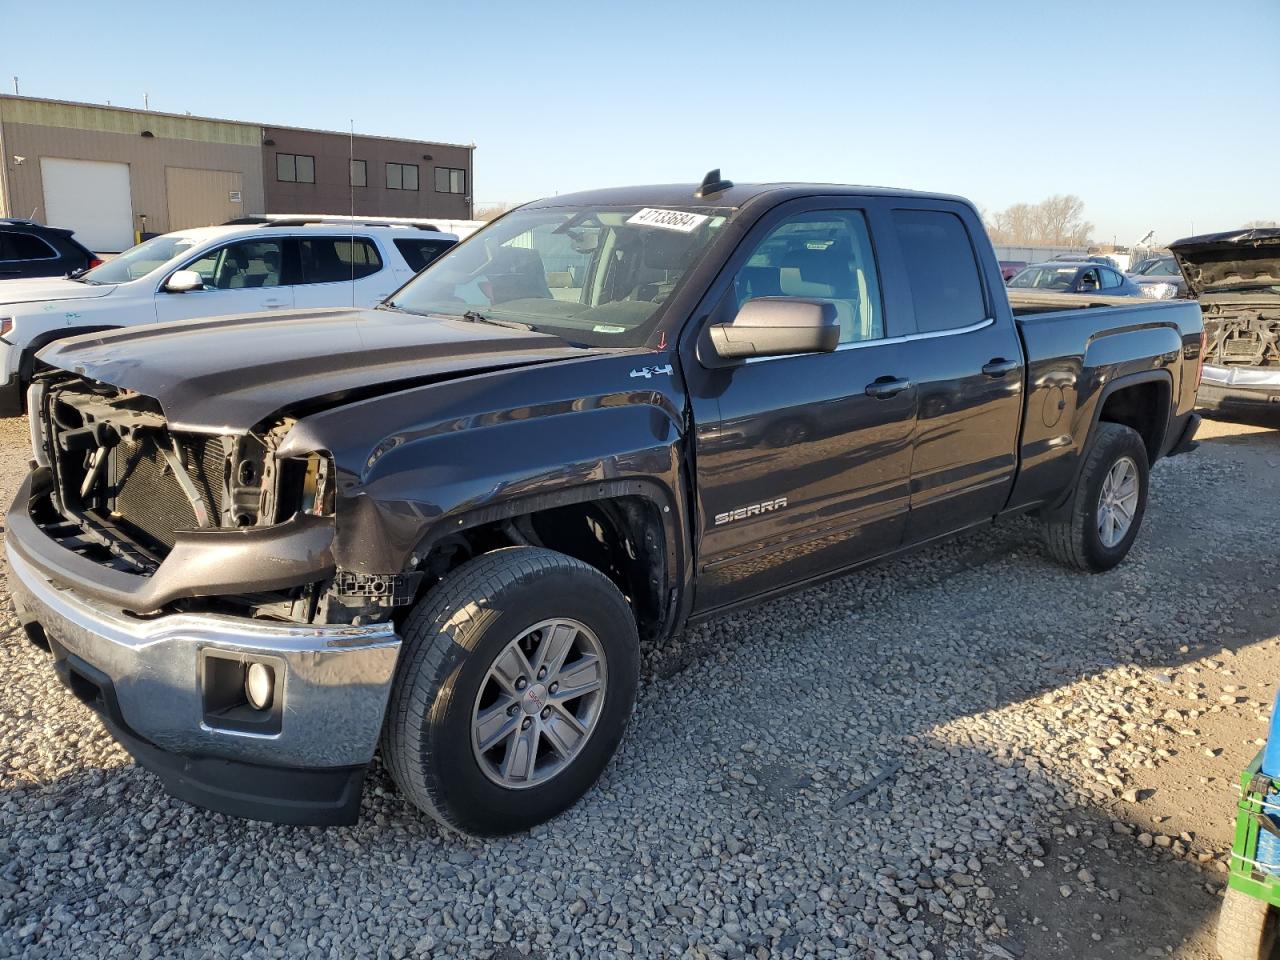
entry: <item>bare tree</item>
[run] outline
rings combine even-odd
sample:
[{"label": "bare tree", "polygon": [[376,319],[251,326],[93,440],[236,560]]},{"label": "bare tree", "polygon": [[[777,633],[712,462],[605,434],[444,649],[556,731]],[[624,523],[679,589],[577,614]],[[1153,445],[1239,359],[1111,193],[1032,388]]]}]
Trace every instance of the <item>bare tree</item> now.
[{"label": "bare tree", "polygon": [[1055,195],[1036,204],[1018,203],[991,215],[986,222],[993,242],[1014,245],[1077,246],[1089,246],[1094,225],[1084,219],[1084,202],[1076,195]]}]

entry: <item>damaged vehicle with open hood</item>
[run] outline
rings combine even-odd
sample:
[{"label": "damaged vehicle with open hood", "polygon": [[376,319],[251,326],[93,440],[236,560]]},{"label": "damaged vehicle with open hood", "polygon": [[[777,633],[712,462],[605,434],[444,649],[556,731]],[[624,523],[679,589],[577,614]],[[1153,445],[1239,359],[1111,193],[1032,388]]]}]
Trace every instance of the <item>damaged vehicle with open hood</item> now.
[{"label": "damaged vehicle with open hood", "polygon": [[565,810],[595,783],[620,743],[637,694],[641,651],[696,622],[1016,514],[1040,518],[1048,554],[1072,570],[1100,574],[1125,560],[1141,528],[1154,463],[1194,448],[1202,323],[1195,303],[1074,295],[1012,304],[978,211],[961,197],[876,188],[817,184],[732,184],[713,171],[699,184],[624,187],[547,198],[510,211],[447,252],[375,309],[314,309],[202,319],[88,334],[45,346],[28,396],[34,462],[6,518],[10,592],[27,635],[52,653],[53,666],[135,757],[179,797],[231,814],[295,823],[350,823],[358,815],[363,777],[376,751],[406,799],[458,831],[485,835],[525,829]]},{"label": "damaged vehicle with open hood", "polygon": [[1206,349],[1199,402],[1203,408],[1226,414],[1262,414],[1280,421],[1280,227],[1235,230],[1186,238],[1169,245],[1192,292],[1200,302],[1206,334]]}]

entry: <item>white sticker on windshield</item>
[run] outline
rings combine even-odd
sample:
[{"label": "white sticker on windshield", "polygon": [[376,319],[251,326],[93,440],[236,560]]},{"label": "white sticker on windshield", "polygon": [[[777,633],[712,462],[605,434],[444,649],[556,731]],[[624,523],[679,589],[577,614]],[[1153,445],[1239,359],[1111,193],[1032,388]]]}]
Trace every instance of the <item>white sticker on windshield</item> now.
[{"label": "white sticker on windshield", "polygon": [[691,233],[710,218],[706,215],[696,214],[682,211],[648,208],[643,208],[626,221],[629,224],[673,230],[684,233]]}]

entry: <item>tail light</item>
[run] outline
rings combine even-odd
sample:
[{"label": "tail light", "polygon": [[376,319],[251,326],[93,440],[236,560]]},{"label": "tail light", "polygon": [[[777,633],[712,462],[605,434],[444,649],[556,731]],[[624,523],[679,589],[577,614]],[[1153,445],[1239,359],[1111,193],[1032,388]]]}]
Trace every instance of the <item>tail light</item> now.
[{"label": "tail light", "polygon": [[93,269],[103,264],[104,262],[101,258],[95,257],[91,257],[88,262],[87,269]]}]

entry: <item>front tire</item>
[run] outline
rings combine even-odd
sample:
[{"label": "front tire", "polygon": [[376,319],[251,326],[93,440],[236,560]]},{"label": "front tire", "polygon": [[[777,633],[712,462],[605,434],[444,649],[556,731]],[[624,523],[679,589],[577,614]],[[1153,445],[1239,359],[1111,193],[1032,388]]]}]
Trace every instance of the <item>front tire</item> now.
[{"label": "front tire", "polygon": [[1096,425],[1075,490],[1066,506],[1044,522],[1044,533],[1049,552],[1060,562],[1081,571],[1096,573],[1111,569],[1126,557],[1140,529],[1148,498],[1149,468],[1146,448],[1141,436],[1133,428],[1117,423],[1101,422]]},{"label": "front tire", "polygon": [[637,624],[626,600],[605,574],[574,558],[542,548],[514,547],[486,554],[457,568],[412,610],[402,630],[403,646],[382,739],[382,757],[399,788],[415,805],[446,825],[467,834],[490,836],[522,831],[555,816],[574,804],[596,781],[616,749],[633,708],[639,672]]}]

